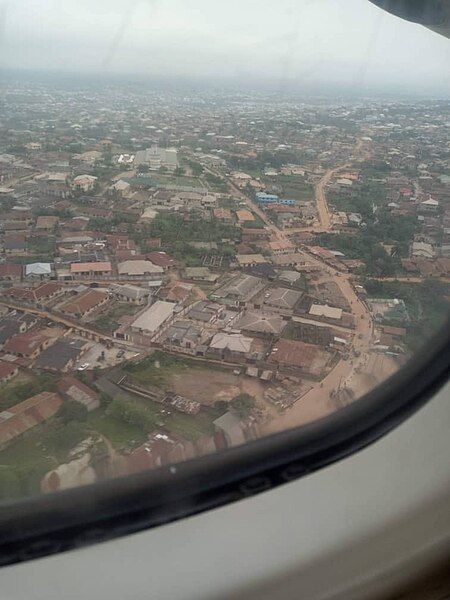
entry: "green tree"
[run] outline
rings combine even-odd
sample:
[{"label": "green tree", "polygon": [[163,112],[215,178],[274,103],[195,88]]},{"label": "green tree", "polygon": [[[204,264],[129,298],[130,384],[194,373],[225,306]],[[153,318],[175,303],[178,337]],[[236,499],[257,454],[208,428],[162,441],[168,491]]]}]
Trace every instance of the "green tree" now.
[{"label": "green tree", "polygon": [[249,416],[254,408],[256,403],[255,398],[247,393],[242,393],[237,396],[231,401],[231,406],[241,418],[245,418]]},{"label": "green tree", "polygon": [[56,416],[60,418],[66,426],[70,421],[76,421],[81,423],[86,422],[88,413],[86,406],[80,402],[74,400],[70,400],[63,403],[58,412]]},{"label": "green tree", "polygon": [[110,395],[105,392],[101,392],[100,395],[100,402],[101,406],[105,408],[110,405],[113,399]]}]

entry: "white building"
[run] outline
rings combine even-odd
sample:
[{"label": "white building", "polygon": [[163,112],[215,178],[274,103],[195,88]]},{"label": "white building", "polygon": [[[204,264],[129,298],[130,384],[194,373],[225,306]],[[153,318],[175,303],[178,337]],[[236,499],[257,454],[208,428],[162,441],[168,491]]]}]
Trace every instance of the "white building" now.
[{"label": "white building", "polygon": [[159,148],[156,144],[151,147],[145,150],[139,151],[136,153],[134,161],[135,165],[147,165],[151,171],[156,171],[163,167],[173,172],[178,166],[177,148]]},{"label": "white building", "polygon": [[138,316],[138,318],[132,323],[131,327],[132,331],[145,335],[155,335],[161,328],[173,315],[176,305],[177,304],[158,300],[146,310]]}]

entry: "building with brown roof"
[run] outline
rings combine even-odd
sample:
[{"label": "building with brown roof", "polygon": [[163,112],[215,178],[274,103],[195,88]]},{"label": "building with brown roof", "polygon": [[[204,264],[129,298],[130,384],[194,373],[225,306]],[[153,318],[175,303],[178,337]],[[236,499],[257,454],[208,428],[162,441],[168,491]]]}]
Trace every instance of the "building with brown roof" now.
[{"label": "building with brown roof", "polygon": [[95,309],[105,304],[108,300],[108,293],[96,290],[88,290],[88,291],[78,296],[74,299],[66,303],[60,307],[61,311],[72,316],[81,317],[85,316]]},{"label": "building with brown roof", "polygon": [[55,216],[40,216],[37,218],[36,225],[36,229],[41,230],[48,230],[46,231],[52,230],[58,225],[59,221],[59,217]]},{"label": "building with brown roof", "polygon": [[112,267],[110,261],[100,261],[98,262],[91,262],[75,263],[71,263],[70,267],[70,271],[72,276],[81,277],[101,277],[111,275],[112,271]]},{"label": "building with brown roof", "polygon": [[179,462],[194,457],[194,451],[192,443],[177,437],[173,433],[169,433],[156,431],[149,434],[147,441],[135,450],[132,454],[127,457],[126,472],[131,473],[159,467],[168,464]]},{"label": "building with brown roof", "polygon": [[0,413],[0,446],[3,446],[37,425],[47,420],[57,413],[63,401],[58,394],[51,392],[42,392]]},{"label": "building with brown roof", "polygon": [[21,279],[23,272],[23,265],[10,262],[6,262],[1,264],[0,265],[0,280],[17,281]]},{"label": "building with brown roof", "polygon": [[79,402],[85,406],[89,412],[90,411],[97,409],[100,405],[99,395],[93,390],[82,382],[71,375],[67,375],[57,383],[58,390],[65,399]]},{"label": "building with brown roof", "polygon": [[3,362],[5,361],[0,361],[0,383],[3,384],[9,381],[19,373],[19,370],[17,366],[11,363]]},{"label": "building with brown roof", "polygon": [[164,270],[176,267],[176,262],[174,258],[164,252],[159,252],[155,251],[147,254],[147,259],[151,261],[155,265],[162,267]]},{"label": "building with brown roof", "polygon": [[6,352],[22,358],[35,359],[42,351],[50,346],[53,340],[46,336],[38,333],[30,332],[16,334],[8,340],[4,346],[4,351]]},{"label": "building with brown roof", "polygon": [[27,302],[40,302],[47,300],[56,296],[64,291],[63,286],[54,282],[46,282],[34,288],[15,288],[17,287],[9,288],[5,293],[5,295],[15,299]]},{"label": "building with brown roof", "polygon": [[329,353],[320,349],[319,347],[299,341],[284,339],[279,339],[276,343],[268,359],[268,362],[283,367],[293,367],[317,376],[321,374],[330,357]]}]

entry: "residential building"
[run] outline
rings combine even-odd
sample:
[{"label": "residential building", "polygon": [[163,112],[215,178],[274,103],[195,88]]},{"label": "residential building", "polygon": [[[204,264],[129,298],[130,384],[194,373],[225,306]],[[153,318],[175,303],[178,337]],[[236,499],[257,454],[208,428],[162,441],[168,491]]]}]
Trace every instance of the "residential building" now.
[{"label": "residential building", "polygon": [[153,262],[146,260],[127,260],[118,264],[118,273],[120,277],[133,279],[137,278],[156,279],[161,279],[164,273],[164,269],[160,266],[153,264]]},{"label": "residential building", "polygon": [[173,315],[176,304],[158,300],[137,317],[130,327],[133,332],[151,336],[156,334],[161,328]]},{"label": "residential building", "polygon": [[24,333],[20,333],[11,337],[4,345],[4,351],[19,357],[32,360],[38,357],[41,352],[50,346],[53,341],[52,339],[42,334],[31,332]]},{"label": "residential building", "polygon": [[218,358],[232,362],[245,360],[246,357],[250,355],[252,349],[253,339],[240,334],[221,332],[215,334],[210,342],[206,354],[212,358]]},{"label": "residential building", "polygon": [[30,429],[54,416],[62,404],[62,399],[58,394],[51,392],[44,392],[27,399],[0,413],[0,446],[4,446],[9,442],[15,439]]},{"label": "residential building", "polygon": [[19,371],[18,367],[14,364],[2,361],[0,361],[0,384],[4,384],[10,381],[14,377],[18,375]]},{"label": "residential building", "polygon": [[233,306],[244,306],[250,302],[252,298],[253,298],[264,289],[265,283],[259,278],[250,275],[238,274],[229,281],[217,289],[211,294],[211,298]]},{"label": "residential building", "polygon": [[83,277],[87,278],[98,277],[106,277],[111,276],[112,272],[112,267],[110,261],[101,261],[97,262],[91,262],[71,263],[70,268],[70,272],[73,277]]},{"label": "residential building", "polygon": [[94,176],[90,175],[80,175],[75,177],[73,181],[73,187],[77,190],[81,191],[85,193],[92,191],[95,187],[98,178]]},{"label": "residential building", "polygon": [[148,289],[128,284],[121,285],[119,284],[110,284],[109,291],[115,299],[121,302],[125,302],[139,305],[143,305],[147,303],[152,291]]},{"label": "residential building", "polygon": [[303,293],[295,290],[276,287],[278,288],[273,288],[264,294],[264,305],[265,305],[282,310],[293,311],[296,305],[302,297]]},{"label": "residential building", "polygon": [[42,279],[51,277],[52,271],[52,266],[50,263],[36,262],[38,263],[33,263],[25,265],[25,276],[28,278]]},{"label": "residential building", "polygon": [[64,337],[57,340],[40,354],[34,364],[34,368],[58,372],[66,372],[73,369],[87,347],[87,341],[68,337]]},{"label": "residential building", "polygon": [[96,290],[88,290],[75,298],[65,303],[63,306],[59,307],[59,310],[71,316],[78,317],[83,317],[104,304],[108,301],[108,293]]},{"label": "residential building", "polygon": [[99,394],[79,380],[74,377],[69,375],[60,380],[57,385],[58,392],[67,400],[75,401],[84,405],[89,412],[99,408],[100,404]]}]

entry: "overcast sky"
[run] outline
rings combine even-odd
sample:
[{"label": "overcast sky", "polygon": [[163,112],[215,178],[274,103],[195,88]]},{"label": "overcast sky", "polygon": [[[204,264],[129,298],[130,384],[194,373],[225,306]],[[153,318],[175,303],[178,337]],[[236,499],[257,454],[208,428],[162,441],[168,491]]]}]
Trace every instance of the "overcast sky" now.
[{"label": "overcast sky", "polygon": [[408,23],[383,12],[365,0],[0,0],[0,67],[30,69],[63,70],[69,72],[103,72],[175,77],[179,76],[201,78],[280,81],[312,85],[327,83],[349,86],[394,86],[408,92],[416,89],[450,95],[450,41],[420,26]]}]

